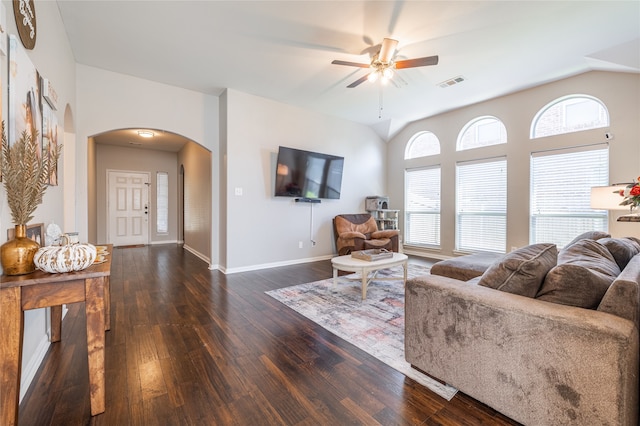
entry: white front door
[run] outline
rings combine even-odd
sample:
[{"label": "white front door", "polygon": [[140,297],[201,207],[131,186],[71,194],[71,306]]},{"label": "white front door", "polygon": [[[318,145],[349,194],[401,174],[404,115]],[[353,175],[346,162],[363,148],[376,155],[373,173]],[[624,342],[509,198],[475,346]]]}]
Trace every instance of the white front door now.
[{"label": "white front door", "polygon": [[148,173],[137,172],[108,171],[108,242],[116,246],[148,244],[149,222],[148,186],[150,178]]}]

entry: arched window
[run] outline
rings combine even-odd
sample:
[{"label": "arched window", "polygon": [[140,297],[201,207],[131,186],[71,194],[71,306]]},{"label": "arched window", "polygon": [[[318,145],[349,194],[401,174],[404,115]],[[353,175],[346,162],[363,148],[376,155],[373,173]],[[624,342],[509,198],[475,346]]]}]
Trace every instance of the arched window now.
[{"label": "arched window", "polygon": [[586,95],[570,95],[555,100],[545,106],[537,113],[532,122],[531,129],[531,139],[605,127],[609,126],[609,115],[606,107],[599,99]]},{"label": "arched window", "polygon": [[405,152],[405,159],[409,159],[441,154],[440,153],[440,144],[439,140],[435,134],[429,131],[424,131],[418,133],[413,136],[407,145]]},{"label": "arched window", "polygon": [[505,126],[500,120],[495,117],[489,116],[485,116],[476,118],[467,123],[460,133],[458,139],[456,149],[459,151],[500,144],[507,143],[507,134]]}]

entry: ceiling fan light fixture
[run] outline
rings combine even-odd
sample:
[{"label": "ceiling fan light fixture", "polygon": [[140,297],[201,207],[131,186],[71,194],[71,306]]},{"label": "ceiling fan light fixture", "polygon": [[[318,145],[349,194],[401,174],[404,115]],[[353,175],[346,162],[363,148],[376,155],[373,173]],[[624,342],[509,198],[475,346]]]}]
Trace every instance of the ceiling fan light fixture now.
[{"label": "ceiling fan light fixture", "polygon": [[389,80],[393,77],[394,73],[392,67],[387,67],[382,71],[382,75],[383,79],[388,80]]},{"label": "ceiling fan light fixture", "polygon": [[367,80],[372,83],[373,83],[377,80],[379,76],[379,72],[376,70],[374,71],[373,71],[368,75]]},{"label": "ceiling fan light fixture", "polygon": [[381,63],[386,64],[390,63],[392,59],[395,52],[396,46],[397,48],[398,41],[393,39],[388,38],[384,38],[378,55],[378,59]]}]

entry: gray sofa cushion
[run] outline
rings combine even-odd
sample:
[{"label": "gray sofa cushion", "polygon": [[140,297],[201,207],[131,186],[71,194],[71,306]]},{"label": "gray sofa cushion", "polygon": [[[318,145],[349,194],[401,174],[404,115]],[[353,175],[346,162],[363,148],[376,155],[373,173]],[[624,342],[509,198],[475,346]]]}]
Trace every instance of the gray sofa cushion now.
[{"label": "gray sofa cushion", "polygon": [[511,293],[529,297],[535,297],[546,275],[557,264],[557,248],[555,244],[534,244],[516,250],[508,254],[501,260],[493,264],[482,276],[478,284],[484,286]]},{"label": "gray sofa cushion", "polygon": [[504,254],[485,252],[461,256],[437,262],[432,267],[430,273],[433,275],[438,275],[456,279],[463,281],[467,281],[473,278],[481,276],[492,264],[503,257]]},{"label": "gray sofa cushion", "polygon": [[581,240],[585,239],[594,240],[598,240],[602,238],[606,238],[611,237],[611,235],[605,232],[599,231],[588,231],[581,234],[579,235],[566,245],[565,248],[567,248],[572,245]]},{"label": "gray sofa cushion", "polygon": [[598,242],[606,247],[612,255],[621,270],[625,268],[631,258],[640,252],[640,244],[634,240],[629,238],[603,238],[598,240]]},{"label": "gray sofa cushion", "polygon": [[549,271],[536,298],[547,301],[561,304],[591,309],[596,309],[611,284],[621,272],[611,253],[602,245],[590,239],[583,239],[560,251],[558,258],[558,265]]}]

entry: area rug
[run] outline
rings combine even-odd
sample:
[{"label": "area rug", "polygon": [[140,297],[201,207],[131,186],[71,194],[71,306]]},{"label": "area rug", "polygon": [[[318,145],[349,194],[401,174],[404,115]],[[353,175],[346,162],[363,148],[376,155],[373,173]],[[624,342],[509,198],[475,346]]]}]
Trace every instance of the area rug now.
[{"label": "area rug", "polygon": [[[449,401],[458,392],[455,388],[442,384],[412,368],[404,357],[404,287],[402,281],[402,266],[378,271],[377,278],[399,277],[399,280],[385,281],[374,279],[368,286],[366,299],[362,301],[361,281],[356,274],[339,277],[334,288],[333,278],[284,288],[265,292],[270,296],[326,329],[433,391]],[[408,264],[408,278],[428,273],[430,269],[419,265]]]}]

